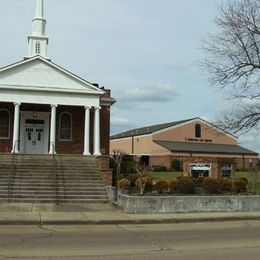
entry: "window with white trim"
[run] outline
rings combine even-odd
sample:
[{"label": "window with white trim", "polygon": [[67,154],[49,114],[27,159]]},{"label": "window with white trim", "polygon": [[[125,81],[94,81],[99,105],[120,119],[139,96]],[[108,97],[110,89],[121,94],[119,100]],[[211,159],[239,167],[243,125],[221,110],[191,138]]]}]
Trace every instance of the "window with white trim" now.
[{"label": "window with white trim", "polygon": [[0,139],[9,139],[10,125],[10,115],[9,111],[5,109],[1,109],[0,112]]},{"label": "window with white trim", "polygon": [[40,42],[36,42],[35,50],[36,54],[40,54],[40,50],[41,46],[40,47]]},{"label": "window with white trim", "polygon": [[71,141],[72,139],[72,118],[71,114],[67,112],[63,112],[60,116],[59,138],[62,141]]}]

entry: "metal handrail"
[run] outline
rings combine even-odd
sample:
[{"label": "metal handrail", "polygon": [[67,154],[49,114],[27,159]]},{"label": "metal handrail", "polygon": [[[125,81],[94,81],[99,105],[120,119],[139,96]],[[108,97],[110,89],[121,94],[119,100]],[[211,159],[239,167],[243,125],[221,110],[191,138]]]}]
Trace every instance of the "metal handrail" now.
[{"label": "metal handrail", "polygon": [[52,149],[52,160],[53,166],[52,171],[54,179],[54,187],[56,198],[56,203],[58,203],[59,199],[59,181],[57,171],[57,161],[55,151],[55,145],[52,141],[50,144],[51,148],[52,147],[51,151]]},{"label": "metal handrail", "polygon": [[11,165],[9,173],[8,188],[8,200],[10,201],[12,197],[13,188],[14,182],[14,178],[16,173],[15,168],[16,170],[15,165],[15,157],[18,155],[15,153],[18,143],[19,145],[19,141],[15,141],[13,148],[12,157]]}]

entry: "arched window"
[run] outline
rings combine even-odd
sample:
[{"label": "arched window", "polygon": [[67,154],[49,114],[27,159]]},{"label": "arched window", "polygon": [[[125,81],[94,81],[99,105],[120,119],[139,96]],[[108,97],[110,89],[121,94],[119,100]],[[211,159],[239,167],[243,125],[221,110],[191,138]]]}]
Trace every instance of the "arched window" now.
[{"label": "arched window", "polygon": [[60,125],[59,132],[59,139],[62,141],[71,141],[72,139],[72,118],[71,114],[67,112],[63,112],[60,116],[60,120],[59,125]]},{"label": "arched window", "polygon": [[10,125],[10,115],[9,111],[5,109],[1,109],[0,112],[0,139],[9,139]]},{"label": "arched window", "polygon": [[195,127],[195,137],[197,138],[201,138],[201,125],[200,124],[196,124]]},{"label": "arched window", "polygon": [[35,50],[36,54],[40,54],[40,50],[41,46],[40,47],[40,42],[36,42]]}]

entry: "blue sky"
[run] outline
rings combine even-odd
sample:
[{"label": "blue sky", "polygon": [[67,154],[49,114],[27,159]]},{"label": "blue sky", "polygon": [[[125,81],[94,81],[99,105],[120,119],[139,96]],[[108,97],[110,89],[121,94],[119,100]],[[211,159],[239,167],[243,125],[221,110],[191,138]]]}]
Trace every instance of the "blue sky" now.
[{"label": "blue sky", "polygon": [[[112,90],[112,95],[119,101],[112,107],[111,132],[116,133],[132,128],[195,117],[201,117],[209,121],[214,121],[217,115],[226,105],[225,94],[209,84],[206,72],[199,65],[199,61],[203,59],[202,42],[208,32],[214,33],[215,28],[213,20],[217,13],[217,6],[221,4],[222,0],[94,0],[45,0],[45,16],[47,20],[47,34],[50,39],[48,50],[48,56],[56,63],[91,82],[95,82]],[[22,59],[28,52],[27,36],[31,33],[31,21],[34,14],[36,0],[8,0],[1,3],[0,15],[1,33],[1,53],[0,66],[4,66]],[[248,148],[260,151],[260,140],[252,134],[240,137],[240,142]]]}]

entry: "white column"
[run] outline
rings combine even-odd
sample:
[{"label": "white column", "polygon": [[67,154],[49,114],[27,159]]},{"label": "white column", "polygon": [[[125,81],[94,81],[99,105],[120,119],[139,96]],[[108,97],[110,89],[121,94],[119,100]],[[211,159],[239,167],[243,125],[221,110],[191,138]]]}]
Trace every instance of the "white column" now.
[{"label": "white column", "polygon": [[95,107],[94,124],[94,155],[97,156],[101,155],[100,148],[100,111],[101,107]]},{"label": "white column", "polygon": [[49,154],[56,153],[55,146],[56,148],[56,111],[57,105],[51,105],[51,119],[50,136],[50,147]]},{"label": "white column", "polygon": [[85,121],[84,138],[84,151],[83,155],[88,156],[90,155],[90,107],[86,106],[85,107]]},{"label": "white column", "polygon": [[14,113],[14,119],[13,136],[13,142],[12,153],[19,153],[19,127],[20,107],[21,103],[14,103],[15,108]]}]

